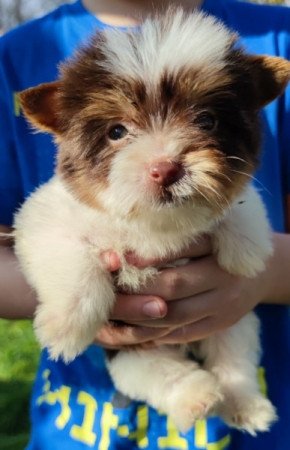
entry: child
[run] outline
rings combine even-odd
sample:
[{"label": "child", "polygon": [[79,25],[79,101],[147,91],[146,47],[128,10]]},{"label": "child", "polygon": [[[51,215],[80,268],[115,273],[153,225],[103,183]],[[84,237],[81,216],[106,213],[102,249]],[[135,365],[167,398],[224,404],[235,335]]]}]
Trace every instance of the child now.
[{"label": "child", "polygon": [[[116,392],[106,372],[101,347],[94,346],[69,365],[48,361],[46,352],[43,353],[32,401],[32,416],[33,428],[29,449],[71,449],[98,448],[103,450],[139,448],[159,449],[231,448],[235,450],[255,450],[271,448],[288,449],[290,440],[288,400],[290,396],[288,382],[290,372],[289,359],[288,315],[286,306],[259,306],[263,333],[264,353],[260,375],[266,374],[268,393],[278,410],[279,420],[269,433],[260,435],[256,438],[230,432],[217,417],[198,423],[195,428],[185,435],[179,435],[169,420],[161,413],[122,397]],[[231,325],[259,303],[290,304],[290,286],[287,275],[290,267],[290,237],[284,234],[285,213],[283,208],[288,190],[288,157],[286,150],[290,132],[286,125],[289,112],[289,89],[284,97],[269,106],[264,115],[265,136],[263,161],[257,177],[262,184],[262,194],[267,205],[274,230],[275,253],[265,272],[253,280],[235,278],[219,269],[211,252],[210,241],[205,237],[181,256],[201,257],[182,268],[165,270],[153,286],[148,286],[140,296],[120,296],[111,319],[138,324],[138,327],[105,327],[98,337],[98,342],[108,347],[113,347],[147,341],[178,343],[201,338]],[[0,222],[4,231],[11,226],[14,211],[29,193],[52,176],[54,149],[49,136],[31,133],[19,110],[17,92],[34,85],[57,78],[57,64],[72,54],[73,50],[96,30],[109,26],[134,26],[153,9],[161,11],[174,1],[155,2],[111,0],[107,2],[87,0],[83,3],[79,0],[7,34],[0,40],[0,53],[3,63],[0,70],[1,140],[0,163]],[[199,7],[221,19],[240,33],[245,46],[252,52],[276,54],[285,57],[289,56],[289,35],[290,13],[287,9],[256,6],[230,0],[206,0],[201,6],[200,1],[180,1],[184,8]],[[17,269],[12,249],[6,246],[0,253],[0,287],[1,315],[7,317],[21,317],[32,316],[36,300]],[[113,271],[118,263],[112,254],[107,264]],[[136,264],[147,264],[138,260]]]}]

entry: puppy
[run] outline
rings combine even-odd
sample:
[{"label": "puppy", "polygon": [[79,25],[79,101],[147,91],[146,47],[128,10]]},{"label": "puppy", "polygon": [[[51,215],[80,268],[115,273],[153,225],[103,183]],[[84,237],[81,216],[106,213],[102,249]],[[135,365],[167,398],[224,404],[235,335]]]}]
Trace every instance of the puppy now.
[{"label": "puppy", "polygon": [[[213,18],[199,13],[188,15],[179,9],[145,21],[140,28],[125,31],[109,29],[97,34],[88,47],[80,49],[74,58],[62,65],[58,81],[27,90],[20,95],[25,116],[35,127],[53,134],[59,147],[56,175],[27,200],[15,217],[15,250],[26,278],[38,294],[39,303],[34,322],[36,334],[42,346],[47,347],[51,358],[71,361],[92,342],[96,333],[109,319],[118,288],[125,288],[133,292],[157,273],[158,268],[137,269],[126,262],[124,254],[130,250],[142,258],[162,258],[178,252],[202,233],[210,233],[219,265],[231,273],[252,278],[263,269],[272,249],[269,226],[262,201],[250,181],[258,162],[260,141],[259,110],[282,93],[290,77],[290,63],[280,58],[247,55],[238,45],[236,36]],[[141,400],[169,415],[183,432],[214,410],[230,425],[253,434],[267,430],[276,418],[275,408],[260,393],[256,375],[260,352],[258,318],[251,312],[234,326],[196,344],[120,351],[107,364],[116,388],[133,399]],[[107,272],[100,256],[106,250],[115,250],[123,263],[117,279]],[[188,349],[204,361],[202,365],[187,358]]]}]

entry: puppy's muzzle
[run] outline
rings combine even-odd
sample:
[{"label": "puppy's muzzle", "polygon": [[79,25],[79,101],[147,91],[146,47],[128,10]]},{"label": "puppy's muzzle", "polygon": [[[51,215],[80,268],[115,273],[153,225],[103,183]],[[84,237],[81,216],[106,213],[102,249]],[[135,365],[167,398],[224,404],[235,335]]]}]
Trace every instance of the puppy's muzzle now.
[{"label": "puppy's muzzle", "polygon": [[149,175],[152,181],[159,186],[163,187],[167,187],[175,183],[181,179],[185,173],[183,168],[181,164],[173,161],[160,161],[152,164],[149,169]]}]

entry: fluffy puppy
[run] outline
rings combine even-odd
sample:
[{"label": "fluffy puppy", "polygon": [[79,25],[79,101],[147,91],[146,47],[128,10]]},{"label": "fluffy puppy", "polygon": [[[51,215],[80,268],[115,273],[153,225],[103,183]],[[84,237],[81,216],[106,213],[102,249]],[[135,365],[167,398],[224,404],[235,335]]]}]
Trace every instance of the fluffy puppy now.
[{"label": "fluffy puppy", "polygon": [[[282,92],[290,77],[290,63],[280,58],[247,55],[237,45],[236,36],[213,18],[197,12],[187,16],[182,10],[170,10],[165,16],[148,19],[139,28],[126,31],[109,29],[97,34],[88,47],[81,49],[74,58],[62,66],[59,80],[27,90],[21,96],[23,111],[34,126],[54,134],[59,148],[56,175],[29,198],[15,217],[16,251],[24,273],[38,295],[39,303],[35,317],[35,331],[42,346],[47,347],[51,358],[71,361],[92,342],[96,332],[108,321],[118,287],[134,290],[157,272],[157,268],[138,269],[125,262],[125,252],[132,251],[141,257],[164,257],[179,251],[202,233],[210,233],[219,264],[230,273],[252,277],[262,270],[272,250],[269,226],[261,199],[249,181],[258,163],[260,138],[259,110]],[[256,374],[259,356],[258,321],[252,312],[234,326],[192,346],[166,346],[148,350],[123,350],[108,361],[108,368],[117,388],[133,399],[142,400],[170,415],[180,429],[185,430],[212,411],[217,411],[230,425],[253,433],[267,430],[276,417],[274,407],[259,391]],[[118,277],[113,279],[103,266],[100,256],[105,250],[115,250],[123,262]],[[202,366],[186,358],[188,347],[203,361]]]}]

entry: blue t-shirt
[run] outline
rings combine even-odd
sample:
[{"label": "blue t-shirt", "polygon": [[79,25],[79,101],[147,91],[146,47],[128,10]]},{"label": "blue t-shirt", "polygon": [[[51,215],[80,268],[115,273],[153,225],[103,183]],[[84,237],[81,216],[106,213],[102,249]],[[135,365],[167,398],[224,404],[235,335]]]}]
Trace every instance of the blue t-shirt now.
[{"label": "blue t-shirt", "polygon": [[[49,361],[45,350],[42,355],[31,404],[32,432],[28,450],[82,450],[92,448],[103,450],[129,449],[240,450],[290,450],[290,322],[287,306],[260,306],[258,310],[262,323],[263,356],[259,373],[262,388],[278,409],[279,420],[268,433],[261,434],[256,438],[231,430],[216,417],[197,423],[195,427],[186,434],[179,434],[169,419],[141,402],[132,402],[115,391],[104,365],[103,351],[94,345],[69,365]],[[0,223],[10,225],[13,219],[13,213],[35,187],[49,179],[53,172],[55,148],[49,135],[32,133],[21,114],[17,93],[25,88],[55,79],[57,75],[57,64],[72,54],[73,50],[96,30],[107,26],[86,11],[80,0],[73,4],[64,5],[43,18],[28,23],[4,36],[0,41]],[[290,169],[289,162],[290,128],[289,123],[290,101],[290,88],[286,94],[266,108],[263,114],[264,124],[264,151],[261,165],[256,175],[257,183],[268,209],[274,231],[285,231],[287,196],[290,192]],[[223,20],[226,24],[240,33],[243,44],[250,52],[272,54],[289,58],[290,31],[290,9],[263,7],[230,0],[205,0],[203,9]]]}]

